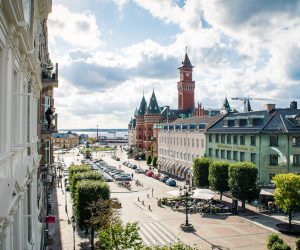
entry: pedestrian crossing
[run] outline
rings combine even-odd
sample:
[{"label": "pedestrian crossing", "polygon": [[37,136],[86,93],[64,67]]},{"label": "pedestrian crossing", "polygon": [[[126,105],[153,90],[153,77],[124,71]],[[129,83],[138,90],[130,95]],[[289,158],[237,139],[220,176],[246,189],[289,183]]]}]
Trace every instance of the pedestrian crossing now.
[{"label": "pedestrian crossing", "polygon": [[140,229],[139,233],[143,241],[146,246],[155,246],[159,245],[160,246],[164,245],[168,245],[171,243],[177,242],[178,238],[171,232],[159,222],[145,222],[143,223],[139,223]]}]

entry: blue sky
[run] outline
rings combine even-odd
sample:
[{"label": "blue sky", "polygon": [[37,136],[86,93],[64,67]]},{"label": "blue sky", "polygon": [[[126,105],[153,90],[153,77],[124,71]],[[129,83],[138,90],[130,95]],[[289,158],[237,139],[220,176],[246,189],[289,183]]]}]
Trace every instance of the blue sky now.
[{"label": "blue sky", "polygon": [[[244,0],[190,0],[186,1],[158,0],[147,1],[143,0],[53,0],[52,12],[48,18],[50,55],[53,61],[59,63],[59,87],[55,92],[56,109],[60,116],[60,128],[89,128],[98,126],[104,128],[126,128],[129,121],[141,99],[144,90],[146,101],[150,98],[154,86],[159,106],[168,105],[177,109],[177,90],[176,86],[179,76],[177,68],[184,56],[186,45],[191,62],[195,66],[193,77],[196,82],[195,102],[201,102],[205,108],[220,108],[225,97],[245,96],[267,99],[251,102],[253,109],[263,109],[266,102],[274,102],[280,107],[288,107],[291,100],[299,100],[300,60],[300,4],[298,0]],[[230,101],[230,105],[242,111],[242,102]]]}]

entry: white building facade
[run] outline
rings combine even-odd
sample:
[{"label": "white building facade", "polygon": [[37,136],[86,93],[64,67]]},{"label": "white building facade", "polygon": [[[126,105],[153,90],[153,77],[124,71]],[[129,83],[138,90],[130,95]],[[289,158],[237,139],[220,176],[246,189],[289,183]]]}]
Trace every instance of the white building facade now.
[{"label": "white building facade", "polygon": [[42,30],[42,26],[51,10],[51,0],[0,0],[0,7],[0,198],[1,202],[0,209],[0,250],[16,249],[41,249],[42,219],[39,215],[37,188],[37,171],[40,159],[38,152],[39,140],[38,136],[39,104],[40,92],[42,87],[41,78],[41,69],[39,41]]},{"label": "white building facade", "polygon": [[206,128],[208,127],[220,118],[220,116],[203,116],[201,117],[194,117],[183,119],[180,118],[169,124],[163,124],[158,132],[158,168],[160,172],[170,175],[172,177],[181,179],[191,181],[193,161],[195,158],[202,157],[205,155],[206,136],[205,135]]}]

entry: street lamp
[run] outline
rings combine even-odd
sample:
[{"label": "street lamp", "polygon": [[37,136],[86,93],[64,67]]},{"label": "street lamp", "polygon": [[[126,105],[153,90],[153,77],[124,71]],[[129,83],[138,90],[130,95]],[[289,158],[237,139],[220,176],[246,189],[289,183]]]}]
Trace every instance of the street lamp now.
[{"label": "street lamp", "polygon": [[184,188],[180,187],[179,192],[180,196],[185,198],[185,207],[186,219],[184,224],[183,222],[180,226],[183,231],[192,231],[194,230],[193,225],[189,223],[188,216],[188,200],[191,195],[193,195],[193,191],[192,191],[190,186],[188,186],[184,185]]},{"label": "street lamp", "polygon": [[72,216],[71,219],[71,221],[73,229],[73,249],[75,250],[75,230],[76,224],[74,216]]}]

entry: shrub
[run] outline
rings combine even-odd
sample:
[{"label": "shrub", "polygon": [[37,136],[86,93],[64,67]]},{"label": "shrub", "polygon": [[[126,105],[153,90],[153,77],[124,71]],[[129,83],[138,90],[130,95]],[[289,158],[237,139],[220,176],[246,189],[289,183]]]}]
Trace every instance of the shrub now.
[{"label": "shrub", "polygon": [[157,166],[157,157],[156,154],[153,158],[152,166],[153,164],[153,166]]},{"label": "shrub", "polygon": [[268,235],[267,242],[266,241],[267,247],[268,249],[272,249],[272,246],[276,243],[283,244],[283,240],[279,237],[279,235],[275,233],[272,233]]},{"label": "shrub", "polygon": [[91,169],[91,168],[85,165],[74,165],[76,166],[71,166],[68,168],[69,176],[69,180],[71,180],[74,174],[81,172],[90,171]]},{"label": "shrub", "polygon": [[271,248],[271,250],[291,250],[291,247],[284,242],[283,243],[275,242]]}]

